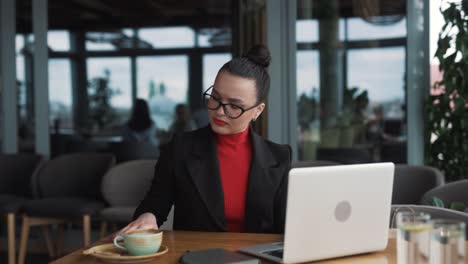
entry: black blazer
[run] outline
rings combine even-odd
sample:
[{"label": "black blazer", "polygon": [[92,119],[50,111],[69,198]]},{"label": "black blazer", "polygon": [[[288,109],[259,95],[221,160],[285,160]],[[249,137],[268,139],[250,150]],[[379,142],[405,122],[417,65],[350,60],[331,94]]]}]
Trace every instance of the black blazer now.
[{"label": "black blazer", "polygon": [[[163,148],[155,169],[155,176],[151,187],[144,199],[135,211],[134,218],[146,212],[150,212],[155,215],[159,227],[165,221],[173,204],[175,205],[174,218],[174,229],[179,230],[208,231],[226,231],[226,223],[224,211],[224,194],[222,188],[217,155],[215,135],[210,126],[198,130],[177,135]],[[253,152],[247,188],[244,232],[275,233],[284,233],[284,228],[286,204],[287,178],[291,163],[291,152],[289,146],[276,144],[262,138],[250,128],[250,134]]]}]

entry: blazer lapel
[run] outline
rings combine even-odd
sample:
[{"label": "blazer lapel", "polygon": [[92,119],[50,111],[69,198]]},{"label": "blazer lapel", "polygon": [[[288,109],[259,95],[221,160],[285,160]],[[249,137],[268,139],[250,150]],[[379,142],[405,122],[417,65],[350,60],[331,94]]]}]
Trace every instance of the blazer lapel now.
[{"label": "blazer lapel", "polygon": [[265,201],[266,198],[270,200],[274,195],[281,180],[281,174],[279,173],[282,169],[278,167],[278,163],[264,139],[257,134],[251,129],[251,139],[253,152],[251,166],[248,180],[248,184],[246,197],[245,222],[245,232],[252,232],[260,230],[266,231],[263,226],[265,224],[260,221],[262,213],[259,209],[269,210],[263,206],[259,206],[268,203],[273,203],[273,201]]},{"label": "blazer lapel", "polygon": [[224,209],[224,197],[219,170],[219,164],[217,156],[216,144],[214,139],[215,135],[209,126],[201,131],[201,137],[194,140],[192,145],[192,149],[187,161],[187,165],[189,172],[194,184],[198,191],[200,196],[204,202],[211,217],[219,229],[225,231],[226,229],[226,223]]}]

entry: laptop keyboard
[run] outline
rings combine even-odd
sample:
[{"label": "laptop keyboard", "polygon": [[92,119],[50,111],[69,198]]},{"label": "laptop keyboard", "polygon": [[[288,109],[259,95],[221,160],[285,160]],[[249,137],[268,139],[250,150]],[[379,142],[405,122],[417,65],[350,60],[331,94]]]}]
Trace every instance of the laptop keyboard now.
[{"label": "laptop keyboard", "polygon": [[279,250],[267,251],[263,253],[269,255],[282,259],[283,257],[283,249],[277,249]]}]

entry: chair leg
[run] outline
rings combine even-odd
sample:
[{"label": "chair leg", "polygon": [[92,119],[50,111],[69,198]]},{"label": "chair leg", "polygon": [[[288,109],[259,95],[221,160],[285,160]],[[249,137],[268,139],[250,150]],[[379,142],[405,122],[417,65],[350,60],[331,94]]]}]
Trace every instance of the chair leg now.
[{"label": "chair leg", "polygon": [[23,216],[23,220],[21,234],[20,247],[19,251],[18,264],[23,264],[25,263],[25,259],[29,234],[30,225],[29,224],[29,217],[25,216]]},{"label": "chair leg", "polygon": [[50,258],[53,259],[55,258],[54,249],[52,241],[50,235],[50,230],[49,225],[40,226],[43,233],[43,235],[45,239],[48,252]]},{"label": "chair leg", "polygon": [[90,244],[90,231],[91,233],[90,226],[90,215],[83,215],[83,241],[84,247],[88,247]]},{"label": "chair leg", "polygon": [[15,228],[15,214],[13,213],[8,213],[7,218],[8,232],[7,230],[8,236],[8,263],[11,264],[15,264],[16,260],[16,253]]},{"label": "chair leg", "polygon": [[63,239],[64,225],[62,224],[58,224],[57,229],[56,253],[56,256],[59,257],[61,256],[63,247]]},{"label": "chair leg", "polygon": [[101,221],[100,234],[100,239],[102,239],[106,236],[107,232],[107,222],[105,221]]}]

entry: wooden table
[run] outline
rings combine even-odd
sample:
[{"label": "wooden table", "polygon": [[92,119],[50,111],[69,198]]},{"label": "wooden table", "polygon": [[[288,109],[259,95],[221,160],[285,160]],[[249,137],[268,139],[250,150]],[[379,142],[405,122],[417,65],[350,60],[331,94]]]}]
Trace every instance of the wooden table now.
[{"label": "wooden table", "polygon": [[[169,252],[149,263],[160,264],[176,264],[180,256],[188,250],[196,250],[212,248],[223,248],[234,251],[238,248],[242,246],[264,243],[282,241],[282,235],[266,234],[225,233],[194,232],[176,231],[164,231],[163,244],[168,246]],[[384,251],[343,258],[339,258],[315,263],[322,263],[335,264],[339,263],[380,264],[386,264],[397,263],[396,256],[396,247],[395,232],[391,229],[389,237],[389,242],[387,247]],[[105,263],[91,256],[86,256],[82,255],[83,248],[53,262],[53,264],[66,264],[73,263],[92,264]],[[95,244],[109,243],[105,241],[101,241]],[[466,252],[468,252],[468,242],[466,242]],[[268,261],[262,260],[262,263],[273,263]]]}]

